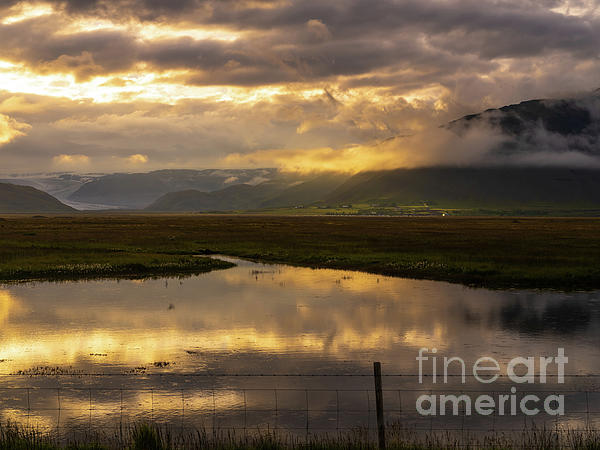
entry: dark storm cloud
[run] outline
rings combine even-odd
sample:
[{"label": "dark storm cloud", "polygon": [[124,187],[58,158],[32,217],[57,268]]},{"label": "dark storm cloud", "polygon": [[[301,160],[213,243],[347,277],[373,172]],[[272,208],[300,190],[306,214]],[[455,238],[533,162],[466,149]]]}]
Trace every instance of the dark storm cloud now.
[{"label": "dark storm cloud", "polygon": [[[589,51],[597,55],[600,31],[598,19],[567,16],[550,11],[548,7],[556,7],[563,2],[517,1],[433,1],[411,0],[396,1],[348,0],[280,2],[262,2],[273,6],[269,8],[256,7],[256,2],[210,1],[137,1],[109,2],[125,15],[133,15],[143,19],[155,12],[156,16],[172,15],[174,19],[190,20],[202,24],[220,25],[241,29],[274,30],[288,30],[302,26],[311,20],[318,19],[327,26],[334,38],[345,40],[349,38],[376,36],[391,41],[400,38],[411,38],[407,31],[434,36],[457,32],[468,51],[476,52],[486,56],[531,54],[546,49],[558,49],[582,52]],[[458,47],[458,51],[463,52],[466,48]]]},{"label": "dark storm cloud", "polygon": [[159,70],[186,69],[198,72],[189,78],[193,82],[205,84],[231,84],[250,85],[297,81],[307,81],[338,75],[355,75],[398,64],[425,65],[442,64],[446,58],[438,51],[426,50],[417,41],[403,40],[390,44],[365,37],[345,40],[319,39],[307,24],[300,29],[285,33],[278,30],[231,42],[219,40],[196,40],[189,37],[143,41],[123,31],[95,31],[64,34],[54,32],[55,20],[51,18],[39,18],[0,27],[0,38],[5,44],[0,51],[1,56],[25,63],[42,71],[72,72],[83,77],[127,70],[139,62],[144,62]]},{"label": "dark storm cloud", "polygon": [[73,34],[63,34],[57,33],[61,24],[51,17],[18,22],[13,24],[0,26],[0,40],[3,44],[0,50],[0,57],[26,63],[29,66],[43,72],[72,72],[83,77],[116,71],[124,70],[135,63],[137,50],[135,40],[126,33],[114,31],[104,31],[84,32]]},{"label": "dark storm cloud", "polygon": [[[264,29],[279,27],[299,26],[312,19],[320,19],[331,31],[333,36],[340,38],[375,35],[389,41],[401,37],[409,39],[410,35],[404,31],[436,36],[459,31],[465,34],[466,41],[473,51],[477,49],[480,35],[468,36],[473,33],[488,33],[493,36],[497,33],[505,33],[504,38],[514,42],[515,38],[522,39],[520,45],[511,47],[519,55],[522,51],[522,45],[529,46],[529,39],[533,39],[533,48],[573,49],[598,51],[597,47],[599,32],[597,19],[569,17],[548,10],[544,2],[510,1],[430,1],[414,0],[392,1],[352,0],[322,2],[311,0],[299,2],[291,2],[279,8],[267,9],[250,8],[233,9],[226,6],[227,2],[213,4],[213,14],[205,20],[209,23]],[[502,48],[505,42],[496,42]]]},{"label": "dark storm cloud", "polygon": [[[116,14],[124,15],[128,17],[134,17],[143,18],[147,20],[187,13],[200,7],[206,2],[195,0],[44,0],[44,3],[52,4],[56,8],[63,10],[70,14],[82,14],[117,19]],[[3,0],[0,4],[0,10],[7,9],[22,2],[22,0]]]},{"label": "dark storm cloud", "polygon": [[[202,72],[189,78],[205,84],[217,84],[226,83],[247,85],[266,84],[295,81],[311,81],[338,75],[348,76],[367,73],[381,68],[406,65],[420,66],[440,64],[445,62],[445,56],[439,52],[428,50],[411,41],[404,41],[392,46],[383,45],[378,41],[355,39],[350,42],[332,41],[305,46],[285,41],[280,35],[273,35],[268,38],[258,38],[250,41],[240,40],[234,42],[212,41],[197,41],[187,38],[145,44],[140,50],[139,59],[149,63],[160,69],[194,69]],[[451,61],[446,61],[451,66]]]},{"label": "dark storm cloud", "polygon": [[466,64],[489,65],[493,59],[537,57],[558,52],[565,52],[582,60],[597,60],[600,53],[600,21],[594,16],[566,16],[549,10],[548,6],[557,6],[557,1],[421,1],[411,0],[395,1],[349,0],[282,2],[207,1],[195,0],[170,1],[154,0],[72,0],[55,2],[67,15],[103,17],[119,22],[130,18],[177,26],[219,26],[246,32],[234,42],[185,38],[162,40],[142,40],[125,32],[97,31],[58,35],[61,25],[53,16],[0,26],[0,40],[4,43],[0,55],[43,68],[74,72],[81,77],[126,70],[139,62],[147,62],[157,69],[187,69],[193,72],[188,79],[199,84],[232,84],[249,85],[318,80],[329,77],[367,74],[386,68],[413,67],[417,73],[454,72]]}]

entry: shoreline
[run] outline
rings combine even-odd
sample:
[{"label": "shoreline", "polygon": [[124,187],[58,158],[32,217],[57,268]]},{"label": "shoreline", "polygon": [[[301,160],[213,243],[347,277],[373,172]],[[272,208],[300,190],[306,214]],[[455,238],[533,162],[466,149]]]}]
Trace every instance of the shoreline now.
[{"label": "shoreline", "polygon": [[202,262],[193,255],[208,256],[218,254],[262,262],[314,268],[358,271],[387,276],[457,283],[467,286],[494,289],[525,289],[571,291],[600,289],[600,219],[580,218],[407,218],[315,217],[203,215],[84,215],[75,217],[57,217],[6,216],[0,223],[0,282],[41,280],[54,281],[107,278],[174,276],[205,272],[214,268],[225,268],[224,262]]}]

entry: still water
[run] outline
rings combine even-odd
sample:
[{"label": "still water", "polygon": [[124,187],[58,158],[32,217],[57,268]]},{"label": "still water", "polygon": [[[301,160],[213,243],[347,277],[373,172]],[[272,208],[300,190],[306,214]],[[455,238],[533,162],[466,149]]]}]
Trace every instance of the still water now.
[{"label": "still water", "polygon": [[[507,391],[514,383],[502,377],[492,385],[476,384],[471,376],[463,386],[459,376],[433,384],[430,376],[419,383],[417,359],[419,348],[437,349],[437,357],[461,357],[468,370],[479,357],[490,357],[499,362],[502,374],[511,358],[555,356],[560,346],[569,359],[565,372],[569,375],[561,386],[552,375],[546,385],[517,386],[521,392],[583,391],[568,394],[564,420],[575,426],[590,425],[600,407],[597,378],[586,375],[600,373],[600,292],[572,293],[475,289],[449,283],[395,278],[348,271],[318,270],[229,259],[238,265],[234,268],[182,279],[120,280],[5,285],[0,288],[0,420],[11,420],[42,428],[77,425],[109,427],[120,421],[156,420],[188,426],[218,425],[236,427],[279,426],[292,428],[339,429],[356,425],[373,426],[372,362],[382,362],[387,414],[419,427],[424,421],[414,412],[417,394],[435,388],[451,394],[472,388],[490,393]],[[432,374],[431,358],[424,363],[423,373]],[[461,373],[457,364],[448,370],[455,375]],[[541,421],[558,419],[538,416]],[[457,418],[444,418],[445,425]]]}]

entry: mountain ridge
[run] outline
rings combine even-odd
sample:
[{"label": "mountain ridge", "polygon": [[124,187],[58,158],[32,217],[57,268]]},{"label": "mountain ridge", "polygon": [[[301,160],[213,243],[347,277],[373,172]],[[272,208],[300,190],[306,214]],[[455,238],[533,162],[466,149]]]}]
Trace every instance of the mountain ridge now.
[{"label": "mountain ridge", "polygon": [[345,203],[394,204],[408,205],[425,203],[442,207],[482,208],[487,206],[516,208],[535,205],[576,207],[600,207],[600,169],[586,169],[523,167],[473,167],[461,168],[440,166],[416,169],[396,169],[387,171],[365,172],[356,175],[326,198],[324,202],[335,204]]},{"label": "mountain ridge", "polygon": [[145,173],[118,173],[105,175],[83,185],[68,197],[69,201],[84,203],[109,205],[115,208],[126,209],[143,209],[149,205],[161,196],[171,192],[183,191],[192,189],[209,192],[225,188],[231,185],[246,183],[259,183],[274,177],[275,169],[206,169],[202,170],[186,169],[164,169]]},{"label": "mountain ridge", "polygon": [[336,186],[340,185],[349,175],[327,173],[298,180],[295,175],[290,178],[282,177],[253,186],[245,184],[240,184],[217,191],[205,192],[190,190],[165,194],[150,205],[144,210],[151,211],[195,211],[199,212],[218,211],[249,210],[282,207],[316,203],[321,198],[319,194],[330,191]]},{"label": "mountain ridge", "polygon": [[462,136],[475,127],[481,126],[490,128],[502,137],[502,143],[492,152],[500,155],[533,154],[543,151],[550,151],[557,154],[576,152],[592,156],[600,156],[600,90],[587,95],[563,99],[533,99],[510,105],[489,109],[479,113],[467,115],[448,123],[444,127]]},{"label": "mountain ridge", "polygon": [[23,186],[6,183],[0,183],[0,213],[4,214],[17,213],[51,213],[74,212],[74,209],[62,203],[57,199],[47,193],[29,186]]}]

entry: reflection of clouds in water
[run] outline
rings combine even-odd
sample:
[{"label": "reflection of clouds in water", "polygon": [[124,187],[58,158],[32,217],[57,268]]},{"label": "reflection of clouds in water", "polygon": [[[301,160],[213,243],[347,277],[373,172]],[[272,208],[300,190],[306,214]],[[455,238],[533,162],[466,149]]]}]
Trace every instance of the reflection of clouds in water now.
[{"label": "reflection of clouds in water", "polygon": [[410,346],[417,351],[421,348],[436,348],[439,350],[444,350],[447,346],[445,339],[447,335],[447,330],[437,325],[432,334],[425,333],[416,329],[406,331],[399,342],[403,345]]},{"label": "reflection of clouds in water", "polygon": [[7,409],[5,408],[0,411],[0,417],[3,423],[9,423],[13,425],[18,425],[22,427],[33,426],[35,427],[36,431],[43,432],[49,432],[56,428],[57,420],[56,422],[57,415],[50,413],[47,411],[41,411],[37,413],[32,412],[26,416],[23,410],[15,409]]},{"label": "reflection of clouds in water", "polygon": [[52,388],[28,390],[24,389],[12,391],[8,397],[0,392],[0,401],[8,405],[0,409],[0,421],[24,427],[32,427],[41,432],[53,432],[60,426],[67,430],[90,429],[97,430],[102,427],[111,434],[121,421],[125,424],[133,424],[149,420],[153,417],[158,420],[180,424],[183,416],[187,415],[188,420],[208,417],[207,426],[212,423],[212,414],[231,414],[233,409],[242,410],[245,404],[252,406],[260,401],[262,408],[275,408],[272,400],[273,392],[244,392],[238,389],[186,389],[182,391],[175,388],[159,390],[151,389],[128,390],[114,389],[63,388],[59,390]]},{"label": "reflection of clouds in water", "polygon": [[556,300],[543,305],[537,305],[524,298],[520,298],[508,303],[501,308],[499,319],[503,328],[516,331],[520,333],[532,335],[547,333],[569,335],[584,331],[589,326],[592,319],[592,313],[590,308],[568,298]]},{"label": "reflection of clouds in water", "polygon": [[14,318],[23,313],[24,310],[23,307],[17,298],[8,291],[4,290],[0,290],[0,325],[5,324],[11,317]]},{"label": "reflection of clouds in water", "polygon": [[252,270],[245,267],[223,271],[218,275],[230,285],[244,286],[258,283],[270,289],[286,288],[294,290],[308,290],[312,293],[327,294],[335,294],[341,291],[354,294],[367,294],[372,296],[379,291],[383,292],[400,300],[400,293],[411,288],[411,280],[381,276],[366,273],[325,269],[310,269],[298,267],[282,266],[267,266],[260,270]]},{"label": "reflection of clouds in water", "polygon": [[[8,373],[40,366],[55,366],[93,372],[132,372],[129,377],[60,377],[61,382],[71,387],[101,385],[107,392],[93,392],[93,420],[116,421],[121,402],[116,392],[107,389],[120,386],[153,388],[157,391],[125,391],[126,416],[135,419],[144,414],[162,412],[173,419],[184,403],[186,414],[204,414],[213,408],[212,394],[200,387],[210,388],[213,379],[202,380],[182,374],[177,381],[157,374],[184,372],[259,373],[369,373],[373,360],[383,361],[385,373],[415,373],[417,349],[438,347],[438,358],[460,356],[470,365],[480,356],[493,356],[503,366],[514,356],[552,356],[561,345],[570,359],[567,372],[598,372],[599,305],[593,292],[572,294],[471,289],[446,283],[392,278],[354,272],[256,265],[244,261],[239,267],[182,280],[108,281],[12,286],[0,292],[0,361],[0,372]],[[61,424],[79,421],[84,427],[89,421],[89,392],[66,389],[61,395]],[[39,407],[49,406],[48,413],[33,411],[31,421],[45,429],[57,425],[51,389],[46,396],[37,398]],[[224,411],[242,405],[243,392],[226,389],[240,387],[237,379],[220,392],[214,407]],[[3,404],[1,420],[24,421],[23,405]],[[11,382],[53,385],[55,377],[17,377]],[[295,389],[298,379],[251,381],[269,389],[276,383],[286,383]],[[403,378],[411,390],[419,387],[412,378]],[[338,389],[340,382],[331,376],[329,388]],[[156,361],[170,362],[167,367],[153,367]],[[363,381],[360,377],[344,382],[344,386]],[[136,372],[138,367],[146,367],[148,371]],[[187,390],[182,400],[180,387]],[[394,381],[388,377],[386,387]]]},{"label": "reflection of clouds in water", "polygon": [[[96,331],[89,334],[73,334],[68,330],[45,335],[42,342],[36,337],[26,337],[3,344],[1,354],[6,361],[2,366],[2,373],[9,373],[37,366],[65,366],[84,367],[89,365],[110,366],[116,365],[125,367],[148,366],[157,361],[168,361],[183,358],[185,349],[188,355],[211,353],[240,354],[265,353],[274,355],[299,352],[320,354],[324,352],[333,358],[349,356],[355,351],[359,352],[387,348],[393,343],[384,329],[376,329],[371,333],[363,334],[348,330],[343,330],[332,338],[318,334],[307,334],[284,336],[272,333],[263,333],[251,329],[209,330],[199,331],[192,334],[177,330],[141,331],[132,330],[128,332]],[[194,370],[202,370],[205,365],[201,359],[195,358],[191,361],[181,361],[170,369],[189,369],[191,364]]]},{"label": "reflection of clouds in water", "polygon": [[[0,366],[3,371],[25,369],[43,363],[105,368],[144,365],[159,361],[172,361],[178,363],[167,370],[202,369],[211,355],[222,360],[212,362],[218,366],[231,358],[243,372],[252,359],[271,356],[273,360],[302,355],[304,361],[327,360],[333,366],[343,360],[368,362],[377,358],[407,372],[414,369],[414,352],[421,347],[436,347],[445,353],[469,359],[492,355],[502,361],[521,354],[554,354],[558,344],[568,344],[560,336],[577,336],[578,346],[566,350],[583,354],[597,340],[598,328],[590,325],[599,320],[592,294],[572,294],[483,290],[438,282],[402,279],[354,272],[260,265],[242,261],[239,267],[167,283],[163,280],[129,281],[101,281],[60,284],[42,283],[32,286],[14,286],[4,293],[12,300],[17,294],[23,306],[19,315],[7,315],[0,339],[1,348],[11,361]],[[524,341],[520,335],[529,329],[535,331]],[[568,327],[559,327],[563,318],[569,323]],[[594,364],[585,358],[580,364]]]}]

